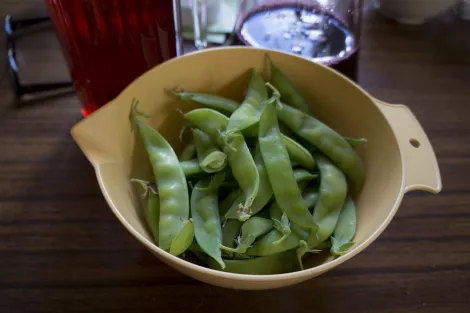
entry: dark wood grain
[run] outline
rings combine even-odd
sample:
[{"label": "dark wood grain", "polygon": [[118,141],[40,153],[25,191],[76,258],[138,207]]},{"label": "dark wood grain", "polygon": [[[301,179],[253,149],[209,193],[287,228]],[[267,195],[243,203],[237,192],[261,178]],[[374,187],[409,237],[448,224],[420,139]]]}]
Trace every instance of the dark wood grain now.
[{"label": "dark wood grain", "polygon": [[[223,310],[230,312],[355,312],[359,313],[396,312],[456,313],[470,312],[470,30],[470,24],[458,21],[447,15],[419,27],[406,27],[385,20],[379,15],[369,11],[365,19],[360,66],[360,84],[373,95],[385,101],[409,105],[425,128],[436,150],[442,173],[444,189],[441,195],[435,196],[417,192],[407,195],[396,217],[381,237],[361,254],[338,268],[318,278],[293,287],[272,291],[252,292],[227,290],[200,283],[176,272],[153,257],[122,227],[108,208],[100,192],[92,169],[69,135],[70,127],[81,118],[77,98],[71,95],[15,107],[7,82],[3,79],[0,86],[0,312],[219,312]],[[24,42],[24,51],[34,57],[23,59],[31,70],[29,79],[37,79],[34,69],[45,69],[55,77],[63,66],[55,40],[48,40]],[[43,3],[36,0],[1,1],[0,14],[18,12]]]}]

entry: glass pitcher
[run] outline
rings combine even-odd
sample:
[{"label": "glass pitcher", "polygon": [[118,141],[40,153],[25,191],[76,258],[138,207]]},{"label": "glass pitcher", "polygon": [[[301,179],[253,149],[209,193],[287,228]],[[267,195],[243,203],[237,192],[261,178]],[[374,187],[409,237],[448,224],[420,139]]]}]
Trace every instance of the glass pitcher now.
[{"label": "glass pitcher", "polygon": [[242,0],[240,10],[235,29],[237,36],[242,43],[250,46],[274,49],[296,54],[333,68],[344,74],[353,80],[357,80],[357,70],[363,2],[362,0]]},{"label": "glass pitcher", "polygon": [[180,0],[173,0],[45,0],[63,50],[75,88],[82,104],[82,111],[85,117],[113,99],[130,83],[136,78],[149,69],[182,53],[181,23],[180,16]]}]

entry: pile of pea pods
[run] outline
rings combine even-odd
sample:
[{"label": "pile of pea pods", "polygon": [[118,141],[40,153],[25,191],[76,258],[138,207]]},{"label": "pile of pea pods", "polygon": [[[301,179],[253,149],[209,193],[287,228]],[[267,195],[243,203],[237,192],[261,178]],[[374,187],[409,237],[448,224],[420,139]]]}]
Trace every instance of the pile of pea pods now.
[{"label": "pile of pea pods", "polygon": [[147,205],[145,216],[156,243],[160,248],[172,254],[217,270],[243,274],[277,274],[302,270],[305,256],[327,251],[336,257],[346,253],[352,245],[356,231],[356,209],[350,193],[360,190],[364,182],[364,166],[354,148],[366,139],[344,137],[312,115],[310,105],[284,73],[269,59],[271,77],[269,82],[265,82],[260,74],[253,70],[243,103],[215,95],[185,91],[172,91],[176,97],[203,107],[184,113],[190,138],[179,158],[171,146],[159,132],[142,122],[143,113],[139,112],[136,103],[132,106],[131,123],[138,130],[152,166],[154,179],[149,182],[133,178],[145,188]]}]

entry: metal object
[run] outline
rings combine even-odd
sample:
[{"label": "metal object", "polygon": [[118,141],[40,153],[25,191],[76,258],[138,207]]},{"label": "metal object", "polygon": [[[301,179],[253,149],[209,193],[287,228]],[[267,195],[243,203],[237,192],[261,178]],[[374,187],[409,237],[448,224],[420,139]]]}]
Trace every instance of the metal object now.
[{"label": "metal object", "polygon": [[35,28],[50,22],[48,15],[40,15],[22,18],[23,19],[16,19],[11,15],[7,15],[4,20],[4,28],[6,40],[7,58],[7,66],[13,90],[17,100],[20,100],[24,95],[42,93],[59,89],[72,87],[73,83],[70,81],[50,83],[22,84],[19,78],[19,67],[16,58],[16,49],[15,40],[20,36],[25,36],[30,31],[34,31]]}]

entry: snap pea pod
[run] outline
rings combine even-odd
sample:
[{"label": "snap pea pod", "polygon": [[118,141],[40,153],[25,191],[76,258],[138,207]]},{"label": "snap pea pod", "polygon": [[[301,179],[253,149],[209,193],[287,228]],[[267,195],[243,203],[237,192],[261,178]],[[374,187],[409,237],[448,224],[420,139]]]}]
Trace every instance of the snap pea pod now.
[{"label": "snap pea pod", "polygon": [[[245,210],[241,205],[245,196],[242,193],[232,204],[230,208],[225,215],[225,219],[237,219],[243,222],[247,220],[252,216],[256,214],[263,209],[272,197],[273,193],[261,155],[259,148],[257,147],[254,158],[259,172],[260,180],[260,185],[258,195],[253,204],[249,210]],[[318,178],[318,174],[311,173],[304,169],[294,169],[293,171],[295,179],[297,183],[306,182]]]},{"label": "snap pea pod", "polygon": [[308,229],[299,226],[293,223],[291,223],[290,228],[293,233],[300,239],[298,240],[304,240],[304,241],[308,240],[309,236],[311,230],[314,231],[316,230],[306,228]]},{"label": "snap pea pod", "polygon": [[158,228],[160,216],[160,200],[157,194],[152,191],[149,191],[148,195],[147,208],[147,221],[150,229],[153,235],[155,242],[158,243],[159,233],[158,235],[159,228]]},{"label": "snap pea pod", "polygon": [[299,266],[301,269],[302,270],[304,269],[302,257],[307,253],[319,253],[322,251],[318,249],[313,249],[309,247],[308,247],[307,243],[303,240],[301,240],[299,246],[296,251],[297,256],[299,264]]},{"label": "snap pea pod", "polygon": [[365,138],[360,138],[344,137],[345,140],[354,148],[363,143],[366,143],[367,141],[367,139]]},{"label": "snap pea pod", "polygon": [[[287,217],[282,211],[277,203],[274,202],[270,205],[269,210],[271,219],[274,221],[276,229],[281,232],[284,236],[275,244],[282,242],[287,236],[291,234],[291,231],[295,231],[296,235],[303,240],[308,240],[310,229],[303,228],[297,225],[290,222]],[[302,194],[304,202],[309,209],[313,208],[318,198],[318,192],[317,188],[307,188]],[[297,180],[298,184],[303,182],[301,180]]]},{"label": "snap pea pod", "polygon": [[291,160],[296,162],[300,165],[307,169],[312,170],[316,167],[315,161],[311,153],[305,148],[300,144],[291,138],[284,135],[282,135],[282,139],[285,145]]},{"label": "snap pea pod", "polygon": [[[313,157],[311,153],[304,147],[293,139],[282,133],[282,138],[286,147],[288,151],[289,157],[294,161],[301,165],[305,168],[311,170],[315,168],[315,162]],[[262,112],[259,112],[259,117],[248,117],[252,119],[257,119],[256,123],[255,123],[250,126],[242,128],[243,135],[246,137],[258,137],[258,123],[260,116]],[[215,106],[213,100],[212,102],[208,97],[205,102],[200,99],[198,103],[203,105],[210,109],[218,110],[219,106]],[[234,113],[237,107],[233,105],[224,106],[224,111],[230,113],[230,114]]]},{"label": "snap pea pod", "polygon": [[193,125],[203,131],[216,141],[227,155],[229,164],[233,174],[239,185],[244,192],[245,196],[245,202],[243,206],[248,209],[252,204],[258,193],[259,185],[259,174],[255,163],[243,136],[235,136],[229,139],[228,142],[224,142],[222,134],[226,129],[229,119],[222,114],[210,109],[197,109],[185,114],[185,118]]},{"label": "snap pea pod", "polygon": [[[291,233],[286,237],[287,230],[284,232],[277,228],[272,230],[255,243],[252,247],[247,250],[246,254],[253,256],[263,256],[276,254],[293,249],[299,246],[300,240],[308,240],[309,231],[302,228],[294,224],[290,224],[290,228],[295,232]],[[308,202],[314,198],[308,194],[303,195],[307,206],[312,204]],[[270,206],[270,216],[279,218],[280,211],[272,211]],[[287,225],[288,220],[280,223],[282,226]],[[281,215],[281,219],[285,214]]]},{"label": "snap pea pod", "polygon": [[290,220],[303,227],[314,227],[312,216],[305,205],[303,201],[301,193],[297,185],[287,151],[280,135],[277,118],[277,108],[273,105],[268,105],[262,115],[259,124],[259,143],[263,159],[273,191],[276,201],[286,214]]},{"label": "snap pea pod", "polygon": [[188,161],[191,160],[196,157],[196,147],[194,143],[195,142],[191,142],[187,144],[183,150],[179,158],[180,162]]},{"label": "snap pea pod", "polygon": [[331,238],[331,253],[338,256],[345,254],[350,247],[354,245],[353,239],[355,235],[356,231],[356,211],[354,203],[351,197],[348,196],[344,205],[344,207],[340,214],[339,219],[334,232]]},{"label": "snap pea pod", "polygon": [[[310,151],[309,151],[302,145],[293,139],[282,133],[281,132],[281,136],[284,143],[288,152],[288,154],[293,163],[294,161],[307,169],[312,170],[316,167],[315,161]],[[246,137],[254,137],[258,135],[259,130],[259,126],[260,125],[256,124],[248,128],[243,131],[243,135]]]},{"label": "snap pea pod", "polygon": [[295,180],[297,183],[298,184],[305,181],[307,182],[318,178],[320,176],[316,173],[312,173],[306,170],[301,168],[296,168],[298,169],[293,169],[293,172]]},{"label": "snap pea pod", "polygon": [[[229,194],[225,199],[220,202],[219,207],[219,214],[221,219],[221,223],[225,220],[225,216],[227,213],[231,208],[235,201],[240,198],[243,199],[244,195],[241,189],[236,189],[229,193]],[[239,203],[241,203],[241,199]]]},{"label": "snap pea pod", "polygon": [[194,160],[183,161],[179,163],[181,167],[186,178],[191,177],[192,177],[203,174],[205,173],[201,167],[198,160],[194,159]]},{"label": "snap pea pod", "polygon": [[244,222],[241,228],[241,235],[237,241],[238,244],[236,248],[222,246],[223,250],[235,253],[245,253],[248,248],[253,244],[257,238],[265,234],[270,231],[273,227],[273,222],[272,220],[259,217],[253,217]]},{"label": "snap pea pod", "polygon": [[203,170],[208,173],[213,173],[218,172],[224,169],[227,163],[227,155],[219,149],[217,143],[208,135],[202,131],[198,129],[193,129],[193,135],[195,146],[196,144],[197,157],[200,165]]},{"label": "snap pea pod", "polygon": [[189,219],[189,201],[188,190],[185,176],[175,153],[170,144],[156,130],[140,121],[136,107],[138,103],[135,103],[132,108],[130,117],[133,127],[137,127],[142,141],[149,157],[158,190],[160,201],[159,244],[160,248],[173,254],[178,255],[182,253],[188,248],[192,241],[194,236],[194,226]]},{"label": "snap pea pod", "polygon": [[147,197],[147,206],[145,210],[144,218],[146,221],[149,228],[157,245],[159,241],[158,239],[160,212],[160,202],[159,198],[155,189],[154,183],[150,181],[145,181],[137,179],[131,179],[131,182],[139,183],[144,189],[144,193],[143,197]]},{"label": "snap pea pod", "polygon": [[246,254],[250,256],[264,256],[271,255],[279,253],[293,249],[298,247],[301,239],[293,231],[284,241],[279,241],[283,238],[284,234],[276,229],[273,229],[265,235],[259,239],[248,249],[247,248]]},{"label": "snap pea pod", "polygon": [[273,243],[274,245],[279,244],[287,238],[291,233],[290,222],[287,216],[281,209],[275,200],[269,207],[270,218],[271,218],[274,223],[274,226],[277,230],[283,234],[283,237],[276,242]]},{"label": "snap pea pod", "polygon": [[221,112],[222,113],[231,113],[235,111],[240,105],[240,103],[236,101],[226,98],[215,95],[203,93],[198,93],[186,91],[172,91],[173,94],[182,100],[187,102],[199,104]]},{"label": "snap pea pod", "polygon": [[313,213],[313,220],[316,226],[316,231],[310,232],[308,243],[310,246],[314,247],[328,239],[333,233],[346,198],[347,192],[347,184],[346,179],[342,171],[332,162],[325,156],[319,154],[315,156],[322,178],[319,189],[319,197]]},{"label": "snap pea pod", "polygon": [[318,200],[319,195],[318,192],[318,188],[314,187],[310,187],[312,188],[308,188],[302,192],[304,201],[309,209],[313,209]]},{"label": "snap pea pod", "polygon": [[[309,187],[302,192],[303,199],[306,205],[309,209],[313,209],[315,205],[318,200],[318,188],[316,187]],[[304,228],[299,226],[294,223],[290,223],[290,229],[300,238],[305,241],[308,240],[309,235],[311,230],[312,231],[316,231],[315,227],[311,229],[307,228]]]},{"label": "snap pea pod", "polygon": [[[223,247],[234,248],[242,226],[242,222],[235,220],[232,219],[227,221],[223,224],[222,229],[222,245]],[[231,251],[224,250],[223,253],[225,253],[228,257],[232,258],[233,256],[233,252]]]},{"label": "snap pea pod", "polygon": [[259,74],[252,70],[251,77],[244,101],[231,115],[228,124],[226,132],[229,135],[243,130],[259,122],[259,119],[264,109],[268,96],[264,81],[260,74]]},{"label": "snap pea pod", "polygon": [[[263,257],[260,257],[243,260],[224,260],[226,266],[223,271],[232,273],[252,275],[270,275],[294,272],[299,270],[299,265],[297,261],[297,256],[295,251],[288,251]],[[210,268],[217,270],[222,270],[216,261],[209,260],[208,264]]]},{"label": "snap pea pod", "polygon": [[301,94],[300,92],[291,81],[274,63],[270,57],[268,57],[269,63],[270,63],[271,79],[270,81],[274,87],[278,90],[281,95],[281,100],[286,103],[290,105],[307,114],[311,114],[311,106]]},{"label": "snap pea pod", "polygon": [[344,138],[329,127],[315,118],[289,106],[284,106],[278,115],[280,120],[288,126],[298,135],[308,141],[332,160],[348,177],[355,185],[358,189],[362,187],[365,175],[364,170],[364,165],[356,152]]},{"label": "snap pea pod", "polygon": [[[176,236],[170,248],[169,253],[173,255],[177,256],[185,252],[191,244],[192,240],[193,242],[195,232],[193,220],[189,219],[183,223],[183,226],[180,232]],[[161,222],[160,225],[161,227]]]},{"label": "snap pea pod", "polygon": [[251,207],[248,210],[241,205],[244,199],[244,194],[240,195],[238,199],[234,201],[231,207],[225,215],[225,219],[237,219],[243,222],[250,218],[253,215],[257,214],[269,201],[272,197],[273,193],[262,158],[260,149],[258,144],[255,149],[254,158],[255,163],[259,174],[259,186],[258,193]]},{"label": "snap pea pod", "polygon": [[224,178],[224,173],[217,173],[211,178],[204,179],[198,182],[192,192],[191,197],[191,215],[194,222],[195,239],[202,250],[208,255],[219,263],[222,268],[226,267],[221,256],[222,231],[220,223],[217,188],[220,186]]}]

